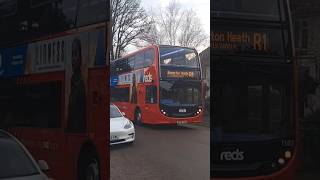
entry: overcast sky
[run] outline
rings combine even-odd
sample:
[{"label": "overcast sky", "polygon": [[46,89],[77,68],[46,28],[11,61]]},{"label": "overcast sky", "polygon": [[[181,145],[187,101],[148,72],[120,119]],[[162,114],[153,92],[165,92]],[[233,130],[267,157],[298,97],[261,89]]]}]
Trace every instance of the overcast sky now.
[{"label": "overcast sky", "polygon": [[[181,8],[184,9],[190,9],[192,8],[197,14],[197,15],[200,19],[205,31],[209,36],[210,32],[210,0],[176,0],[181,4]],[[171,0],[141,0],[141,3],[144,8],[148,11],[151,7],[153,8],[160,7],[158,6],[164,7],[168,5]]]},{"label": "overcast sky", "polygon": [[[180,3],[182,9],[193,9],[196,13],[197,15],[200,19],[204,30],[207,35],[210,36],[210,0],[178,0],[176,1]],[[152,8],[152,9],[156,9],[158,7],[166,7],[169,3],[172,0],[141,0],[141,4],[144,8],[147,12],[148,11]],[[132,46],[127,47],[128,53],[137,50],[137,48]],[[209,46],[209,43],[207,46],[203,46],[198,49],[199,53],[203,50]]]}]

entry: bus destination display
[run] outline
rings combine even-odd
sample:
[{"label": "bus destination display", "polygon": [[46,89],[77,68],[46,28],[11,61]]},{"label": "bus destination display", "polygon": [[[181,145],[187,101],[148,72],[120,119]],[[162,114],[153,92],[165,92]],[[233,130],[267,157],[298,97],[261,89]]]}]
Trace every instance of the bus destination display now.
[{"label": "bus destination display", "polygon": [[213,49],[219,51],[231,51],[240,53],[245,52],[267,53],[271,53],[271,47],[270,43],[269,34],[266,32],[248,32],[242,31],[238,32],[228,31],[213,31],[211,34],[211,40]]}]

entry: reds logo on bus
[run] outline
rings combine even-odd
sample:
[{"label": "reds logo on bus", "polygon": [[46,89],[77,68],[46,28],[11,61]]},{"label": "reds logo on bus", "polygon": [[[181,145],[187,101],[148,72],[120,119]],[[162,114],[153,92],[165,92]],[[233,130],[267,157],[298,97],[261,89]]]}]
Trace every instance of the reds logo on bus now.
[{"label": "reds logo on bus", "polygon": [[234,150],[236,151],[227,151],[221,152],[220,156],[220,160],[225,160],[229,161],[233,160],[235,161],[244,160],[244,152],[239,150],[239,149]]},{"label": "reds logo on bus", "polygon": [[144,76],[144,82],[152,82],[153,81],[152,74],[150,74],[150,72]]}]

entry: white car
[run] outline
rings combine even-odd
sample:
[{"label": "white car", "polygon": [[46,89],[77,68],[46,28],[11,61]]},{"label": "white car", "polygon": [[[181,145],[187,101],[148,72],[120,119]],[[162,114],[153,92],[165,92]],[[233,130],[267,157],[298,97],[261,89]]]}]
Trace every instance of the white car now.
[{"label": "white car", "polygon": [[112,104],[110,104],[110,145],[125,143],[133,143],[135,139],[135,131],[133,123],[128,119],[123,116],[124,113],[121,113],[119,109],[114,105]]},{"label": "white car", "polygon": [[36,162],[26,148],[14,137],[7,132],[0,129],[0,179],[3,180],[49,180],[49,179],[44,172],[50,170],[46,162],[42,160]]}]

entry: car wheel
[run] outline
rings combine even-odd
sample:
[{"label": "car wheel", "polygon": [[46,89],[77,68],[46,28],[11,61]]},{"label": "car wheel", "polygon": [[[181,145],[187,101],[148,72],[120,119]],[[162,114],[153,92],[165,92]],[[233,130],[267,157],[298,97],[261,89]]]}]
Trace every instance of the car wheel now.
[{"label": "car wheel", "polygon": [[97,159],[92,159],[87,165],[85,169],[85,180],[99,180],[99,166],[97,161],[95,160]]},{"label": "car wheel", "polygon": [[144,123],[142,123],[141,112],[138,110],[136,110],[135,117],[135,121],[136,125],[140,126]]}]

